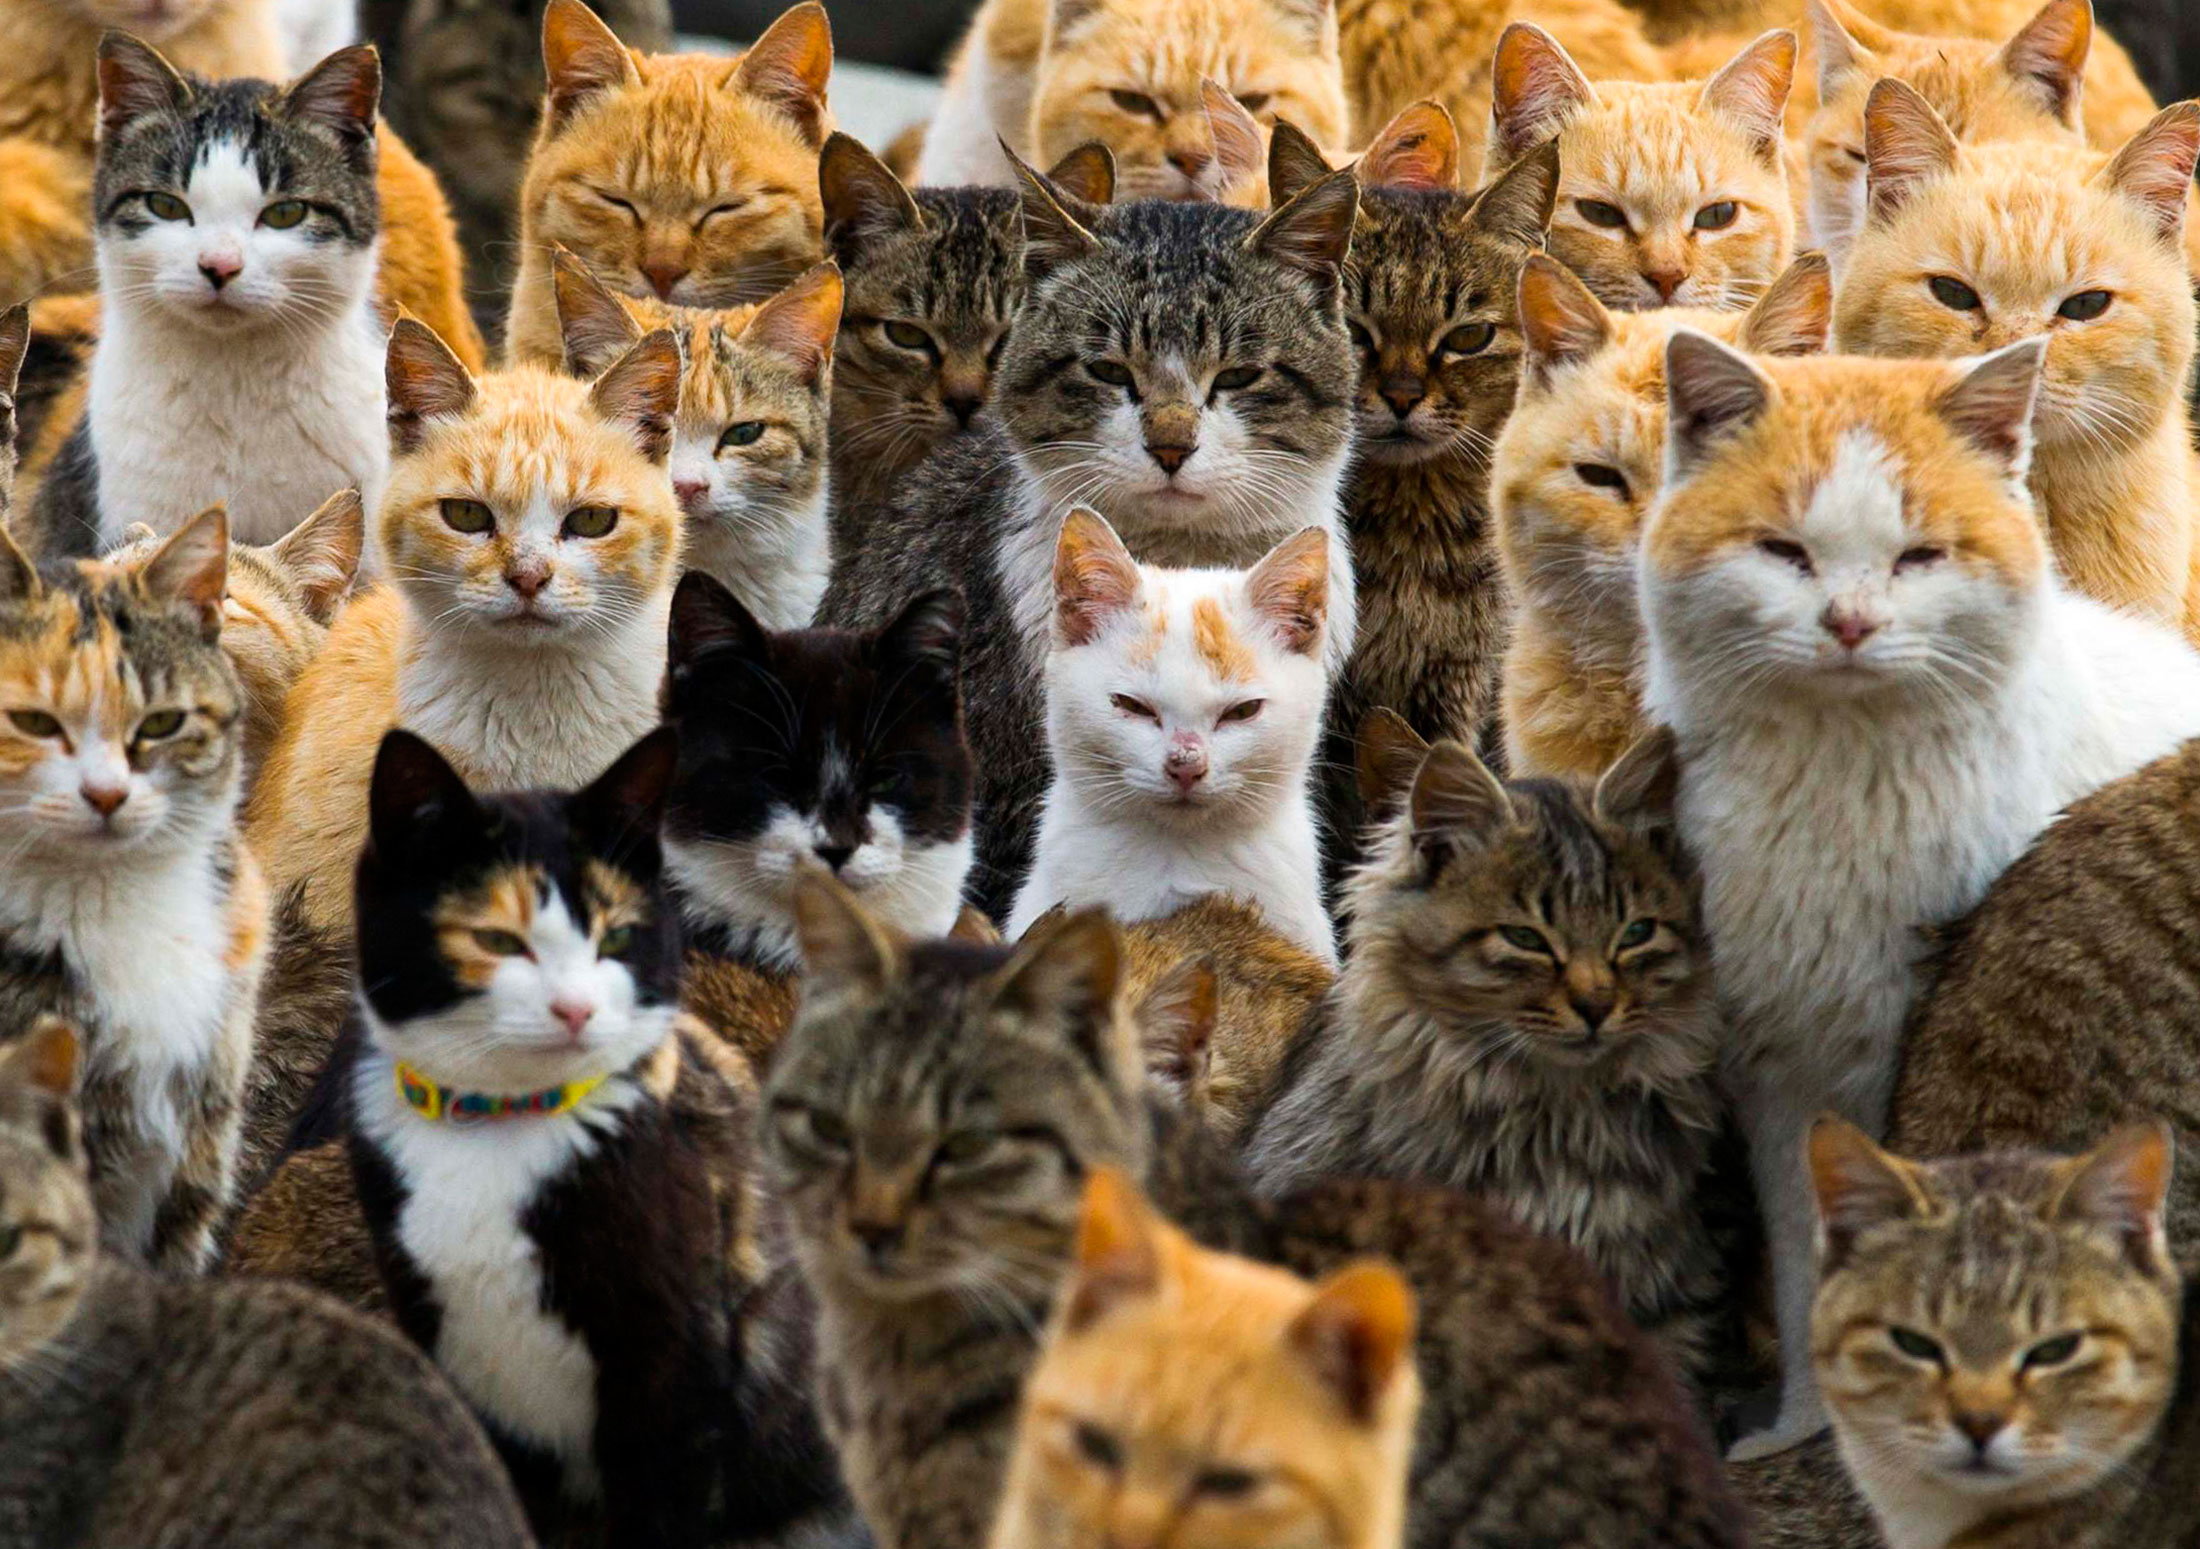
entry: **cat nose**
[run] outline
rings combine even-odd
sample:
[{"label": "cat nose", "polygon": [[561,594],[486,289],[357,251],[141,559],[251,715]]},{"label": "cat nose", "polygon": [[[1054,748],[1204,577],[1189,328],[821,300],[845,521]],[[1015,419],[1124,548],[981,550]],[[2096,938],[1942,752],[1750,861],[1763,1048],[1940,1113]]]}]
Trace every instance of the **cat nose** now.
[{"label": "cat nose", "polygon": [[1822,619],[1823,627],[1834,636],[1844,649],[1854,651],[1867,639],[1879,630],[1882,621],[1859,608],[1836,603],[1829,605]]},{"label": "cat nose", "polygon": [[128,785],[86,781],[80,787],[81,798],[103,818],[109,818],[126,803],[129,795]]},{"label": "cat nose", "polygon": [[1207,751],[1203,743],[1195,740],[1187,740],[1173,744],[1166,753],[1163,766],[1165,774],[1180,791],[1186,794],[1208,774],[1209,764]]},{"label": "cat nose", "polygon": [[701,502],[702,498],[708,491],[708,482],[704,480],[675,479],[671,485],[676,498],[683,508],[691,510]]},{"label": "cat nose", "polygon": [[577,1041],[582,1037],[595,1009],[592,1004],[582,1000],[560,996],[551,1000],[550,1007],[552,1014],[565,1027],[570,1038]]},{"label": "cat nose", "polygon": [[243,264],[241,256],[230,253],[202,254],[198,262],[199,271],[214,289],[219,291],[242,270]]},{"label": "cat nose", "polygon": [[1975,1446],[1982,1454],[2008,1423],[2008,1416],[2001,1412],[1957,1410],[1950,1417],[1955,1427],[1973,1442]]},{"label": "cat nose", "polygon": [[1173,478],[1196,449],[1196,444],[1148,441],[1145,448],[1154,461],[1167,474]]},{"label": "cat nose", "polygon": [[690,272],[688,267],[676,260],[651,259],[640,264],[641,272],[650,283],[660,299],[670,300],[673,289]]},{"label": "cat nose", "polygon": [[1420,378],[1402,373],[1384,376],[1378,390],[1380,395],[1392,408],[1397,418],[1405,419],[1427,394],[1425,384]]},{"label": "cat nose", "polygon": [[855,845],[837,842],[822,842],[813,846],[813,851],[836,875],[853,853]]},{"label": "cat nose", "polygon": [[532,600],[548,585],[553,575],[553,568],[546,563],[536,561],[512,566],[505,571],[507,585],[524,599]]},{"label": "cat nose", "polygon": [[960,427],[967,428],[984,401],[982,394],[955,393],[942,396],[943,407],[954,416]]},{"label": "cat nose", "polygon": [[1569,992],[1569,1004],[1580,1018],[1589,1034],[1595,1035],[1610,1017],[1615,1007],[1616,997],[1610,988],[1601,986],[1587,991],[1577,989]]},{"label": "cat nose", "polygon": [[1186,179],[1196,181],[1211,163],[1211,157],[1203,147],[1179,147],[1168,152],[1168,159]]},{"label": "cat nose", "polygon": [[850,1223],[850,1230],[868,1258],[876,1265],[890,1258],[901,1246],[905,1235],[905,1228],[901,1222],[857,1220]]},{"label": "cat nose", "polygon": [[1685,270],[1668,268],[1645,271],[1644,277],[1657,292],[1662,301],[1670,303],[1681,286],[1686,282],[1688,275]]}]

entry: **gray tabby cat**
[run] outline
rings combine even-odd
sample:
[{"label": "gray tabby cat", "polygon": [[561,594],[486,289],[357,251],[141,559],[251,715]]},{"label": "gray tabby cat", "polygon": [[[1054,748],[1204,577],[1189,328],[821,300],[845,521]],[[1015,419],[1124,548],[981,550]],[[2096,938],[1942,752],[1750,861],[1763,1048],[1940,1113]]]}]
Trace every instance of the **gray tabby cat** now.
[{"label": "gray tabby cat", "polygon": [[76,1043],[66,1025],[50,1021],[0,1053],[0,1544],[115,1549],[218,1544],[227,1549],[389,1549],[422,1544],[518,1549],[531,1543],[511,1487],[480,1429],[428,1362],[395,1334],[316,1295],[281,1283],[168,1281],[102,1256],[74,1094]]}]

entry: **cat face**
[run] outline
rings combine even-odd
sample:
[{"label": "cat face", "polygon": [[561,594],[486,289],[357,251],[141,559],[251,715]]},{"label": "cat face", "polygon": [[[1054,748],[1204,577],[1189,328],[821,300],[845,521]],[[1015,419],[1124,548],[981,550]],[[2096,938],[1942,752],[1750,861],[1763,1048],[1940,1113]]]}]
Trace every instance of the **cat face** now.
[{"label": "cat face", "polygon": [[1912,1511],[1962,1521],[2078,1495],[2117,1469],[2152,1431],[2170,1402],[2177,1361],[2180,1283],[2161,1230],[2171,1157],[2168,1131],[2160,1125],[2132,1125],[2077,1159],[2018,1152],[1920,1164],[1890,1156],[1842,1121],[1826,1119],[1811,1136],[1810,1158],[1820,1217],[1820,1281],[1813,1317],[1813,1357],[1843,1452],[1877,1512],[1890,1521]]},{"label": "cat face", "polygon": [[823,7],[803,3],[784,14],[742,58],[638,55],[628,50],[579,0],[554,0],[545,14],[543,43],[548,95],[542,128],[528,170],[521,200],[534,241],[567,247],[616,290],[690,306],[723,307],[760,301],[798,278],[820,255],[821,214],[816,192],[816,158],[824,138],[825,86],[833,55]]},{"label": "cat face", "polygon": [[95,188],[101,291],[137,314],[206,330],[287,329],[335,317],[358,302],[372,282],[379,222],[374,127],[380,88],[379,63],[370,47],[340,49],[287,89],[245,79],[213,84],[187,81],[146,45],[115,33],[100,49],[101,130]]},{"label": "cat face", "polygon": [[0,1047],[0,1375],[28,1365],[40,1348],[63,1330],[76,1308],[96,1262],[97,1225],[75,1097],[78,1044],[74,1030],[50,1018]]},{"label": "cat face", "polygon": [[580,793],[476,797],[429,743],[399,730],[386,735],[376,761],[370,795],[370,836],[357,872],[360,978],[372,1035],[387,1052],[444,1084],[506,1095],[626,1069],[665,1039],[675,1013],[681,947],[677,916],[662,893],[657,828],[675,757],[674,735],[661,729],[637,744]]},{"label": "cat face", "polygon": [[1892,80],[1873,89],[1867,134],[1871,174],[1870,210],[1845,267],[1835,323],[1841,349],[1867,354],[1950,357],[1994,349],[2017,339],[2042,338],[2047,352],[2036,429],[2042,451],[2113,447],[2148,434],[2180,396],[2193,349],[2195,311],[2181,244],[2186,194],[2200,150],[2200,104],[2168,108],[2110,159],[2076,146],[2037,144],[1962,146],[1917,93]]},{"label": "cat face", "polygon": [[1329,541],[1319,528],[1296,534],[1247,573],[1175,571],[1137,565],[1104,519],[1080,507],[1064,523],[1055,559],[1056,595],[1052,643],[1045,668],[1049,741],[1057,769],[1067,780],[1095,791],[1106,789],[1156,822],[1200,825],[1269,811],[1301,787],[1318,735],[1327,677],[1324,661]]},{"label": "cat face", "polygon": [[1489,175],[1544,140],[1557,136],[1562,173],[1548,250],[1609,306],[1630,310],[1675,305],[1729,308],[1750,302],[1788,262],[1793,240],[1793,211],[1782,158],[1781,126],[1797,48],[1794,33],[1767,32],[1703,84],[1590,83],[1556,41],[1529,23],[1514,23],[1501,38],[1496,56]]},{"label": "cat face", "polygon": [[672,867],[694,919],[763,928],[758,944],[777,964],[794,967],[791,927],[794,886],[807,871],[828,870],[898,929],[941,935],[954,923],[971,858],[970,805],[974,772],[963,732],[960,701],[961,601],[951,590],[922,593],[883,629],[867,634],[821,629],[769,634],[719,583],[692,571],[680,583],[672,613],[664,712],[682,731],[681,761],[666,820]]},{"label": "cat face", "polygon": [[21,861],[104,869],[140,855],[166,856],[207,844],[231,818],[237,790],[242,703],[239,684],[219,642],[227,554],[226,523],[217,509],[192,520],[150,554],[40,574],[11,544],[0,546],[0,612],[7,619],[0,651],[0,847]]},{"label": "cat face", "polygon": [[1213,80],[1265,123],[1288,118],[1324,145],[1344,142],[1348,124],[1334,8],[1327,0],[1054,0],[1045,49],[1040,59],[1032,104],[1032,140],[1039,165],[1050,165],[1080,145],[1097,140],[1115,155],[1121,194],[1127,198],[1215,199],[1228,181],[1203,98],[1203,82]]},{"label": "cat face", "polygon": [[473,379],[430,330],[407,318],[391,334],[387,384],[394,435],[391,476],[374,530],[391,574],[424,626],[511,650],[579,644],[637,620],[670,591],[679,538],[679,515],[664,474],[664,451],[679,389],[680,354],[669,332],[650,333],[590,385],[527,367]]},{"label": "cat face", "polygon": [[952,1295],[978,1306],[1049,1299],[1070,1249],[1083,1178],[1094,1165],[1141,1166],[1144,1123],[1135,1030],[1118,1000],[1122,945],[1115,927],[1097,912],[1077,915],[1011,949],[903,940],[834,884],[814,879],[796,895],[806,978],[797,1020],[774,1060],[766,1095],[765,1152],[777,1197],[785,1202],[805,1269],[820,1285],[868,1299],[905,1302]]}]

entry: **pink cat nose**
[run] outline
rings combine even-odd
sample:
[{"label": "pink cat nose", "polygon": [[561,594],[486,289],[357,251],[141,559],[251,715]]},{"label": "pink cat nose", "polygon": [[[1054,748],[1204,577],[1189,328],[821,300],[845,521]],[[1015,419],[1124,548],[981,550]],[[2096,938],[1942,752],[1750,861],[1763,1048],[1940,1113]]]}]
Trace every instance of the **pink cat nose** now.
[{"label": "pink cat nose", "polygon": [[1190,147],[1172,150],[1168,154],[1168,159],[1185,178],[1196,181],[1209,165],[1211,158],[1203,148]]},{"label": "pink cat nose", "polygon": [[1660,269],[1645,272],[1644,277],[1658,293],[1662,301],[1670,303],[1681,286],[1686,282],[1688,275],[1686,271],[1677,269]]},{"label": "pink cat nose", "polygon": [[1187,794],[1208,774],[1209,764],[1207,751],[1204,743],[1194,738],[1185,738],[1172,743],[1165,756],[1163,766],[1164,772],[1181,793]]},{"label": "pink cat nose", "polygon": [[676,498],[683,508],[691,509],[698,505],[707,493],[709,486],[707,480],[675,479],[672,486]]},{"label": "pink cat nose", "polygon": [[505,570],[505,578],[509,587],[523,598],[531,601],[549,584],[554,572],[550,565],[540,562],[517,564]]},{"label": "pink cat nose", "polygon": [[243,269],[243,260],[239,254],[224,252],[202,254],[198,262],[199,270],[213,288],[220,290]]},{"label": "pink cat nose", "polygon": [[130,791],[127,785],[86,782],[80,786],[81,798],[103,818],[109,818],[126,803]]},{"label": "pink cat nose", "polygon": [[550,1007],[552,1014],[562,1023],[571,1039],[577,1041],[582,1037],[595,1009],[592,1004],[582,1000],[560,997],[552,1000]]},{"label": "pink cat nose", "polygon": [[1882,621],[1859,609],[1836,604],[1829,606],[1822,620],[1823,626],[1846,650],[1853,651],[1881,627]]}]

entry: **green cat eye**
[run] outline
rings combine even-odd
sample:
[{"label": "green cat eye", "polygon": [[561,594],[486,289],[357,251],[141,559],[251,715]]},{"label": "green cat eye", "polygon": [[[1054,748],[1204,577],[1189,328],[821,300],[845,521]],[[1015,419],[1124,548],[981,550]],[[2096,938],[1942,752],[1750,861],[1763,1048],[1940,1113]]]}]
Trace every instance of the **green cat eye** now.
[{"label": "green cat eye", "polygon": [[468,534],[479,534],[491,532],[495,525],[494,515],[489,506],[477,500],[454,498],[444,498],[440,502],[441,515],[447,526],[456,531]]},{"label": "green cat eye", "polygon": [[2022,1367],[2028,1370],[2060,1366],[2073,1358],[2079,1349],[2082,1337],[2078,1332],[2037,1343],[2023,1356]]},{"label": "green cat eye", "polygon": [[891,343],[906,349],[929,352],[933,347],[932,336],[920,326],[900,321],[889,321],[884,324],[884,332]]},{"label": "green cat eye", "polygon": [[1577,212],[1583,220],[1592,226],[1604,229],[1623,229],[1629,224],[1625,213],[1617,207],[1607,202],[1588,199],[1576,199],[1575,204]]},{"label": "green cat eye", "polygon": [[304,202],[296,200],[284,200],[268,206],[260,215],[260,224],[273,229],[290,229],[302,223],[308,212],[308,207]]},{"label": "green cat eye", "polygon": [[147,208],[157,218],[164,221],[187,221],[191,219],[191,210],[185,201],[171,194],[163,192],[152,192],[144,195]]},{"label": "green cat eye", "polygon": [[1144,116],[1159,122],[1166,117],[1156,99],[1144,93],[1112,88],[1109,94],[1115,105],[1123,112],[1137,116]]},{"label": "green cat eye", "polygon": [[766,427],[762,421],[752,420],[730,424],[722,433],[717,444],[718,451],[755,444],[760,439]]},{"label": "green cat eye", "polygon": [[38,711],[10,711],[7,716],[11,724],[24,735],[36,738],[51,738],[59,735],[63,729],[60,723],[53,715]]},{"label": "green cat eye", "polygon": [[471,932],[474,941],[482,950],[496,956],[515,956],[528,955],[529,949],[526,940],[514,932],[494,929],[477,929]]},{"label": "green cat eye", "polygon": [[136,735],[141,740],[159,740],[173,735],[182,728],[185,719],[184,712],[177,710],[162,710],[148,715],[139,723]]},{"label": "green cat eye", "polygon": [[1705,206],[1698,210],[1693,218],[1694,229],[1709,231],[1723,230],[1734,225],[1738,215],[1738,204],[1733,201],[1719,201]]},{"label": "green cat eye", "polygon": [[1898,1350],[1905,1355],[1918,1361],[1945,1364],[1944,1353],[1939,1343],[1927,1336],[1904,1327],[1891,1327],[1889,1331],[1890,1338]]},{"label": "green cat eye", "polygon": [[598,957],[615,957],[621,955],[631,948],[637,936],[635,926],[621,925],[605,932],[600,939],[598,945]]},{"label": "green cat eye", "polygon": [[1959,311],[1976,311],[1982,307],[1983,302],[1977,291],[1966,283],[1948,276],[1933,276],[1928,281],[1928,287],[1934,298],[1949,309]]},{"label": "green cat eye", "polygon": [[589,505],[576,508],[569,513],[564,524],[565,535],[587,539],[599,539],[608,535],[617,525],[620,513],[616,507],[601,505]]},{"label": "green cat eye", "polygon": [[1258,1485],[1258,1477],[1249,1470],[1233,1467],[1217,1467],[1201,1471],[1194,1480],[1193,1489],[1198,1494],[1217,1499],[1241,1499],[1251,1494]]},{"label": "green cat eye", "polygon": [[1235,391],[1251,386],[1261,378],[1263,371],[1257,367],[1243,367],[1228,369],[1217,373],[1212,382],[1213,389],[1220,391]]},{"label": "green cat eye", "polygon": [[1495,325],[1486,321],[1453,328],[1441,341],[1441,352],[1448,355],[1467,356],[1478,354],[1487,348],[1494,339],[1496,331]]},{"label": "green cat eye", "polygon": [[1498,932],[1507,943],[1519,950],[1548,956],[1552,955],[1549,943],[1541,933],[1531,928],[1520,926],[1502,926]]},{"label": "green cat eye", "polygon": [[1656,921],[1648,919],[1639,919],[1629,923],[1621,932],[1617,944],[1620,951],[1639,947],[1649,942],[1656,932]]},{"label": "green cat eye", "polygon": [[1095,380],[1112,387],[1128,389],[1134,385],[1134,378],[1129,369],[1117,362],[1105,360],[1095,360],[1087,362],[1086,370]]},{"label": "green cat eye", "polygon": [[2057,309],[2057,315],[2067,320],[2083,322],[2094,320],[2104,313],[2113,299],[2110,291],[2097,289],[2076,293],[2065,299]]},{"label": "green cat eye", "polygon": [[1123,1462],[1122,1448],[1114,1436],[1097,1426],[1087,1423],[1078,1423],[1073,1432],[1078,1450],[1086,1460],[1099,1467],[1110,1470],[1119,1469]]}]

